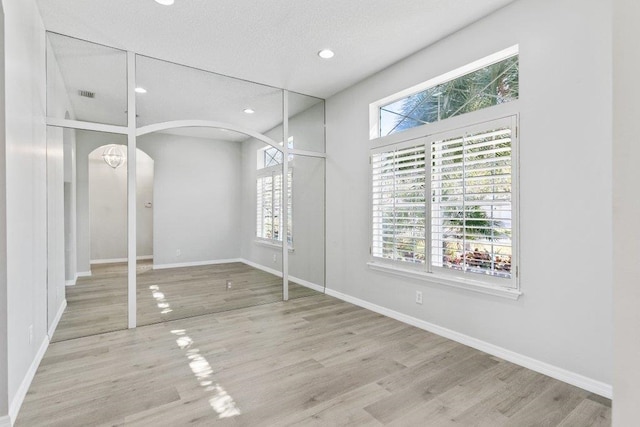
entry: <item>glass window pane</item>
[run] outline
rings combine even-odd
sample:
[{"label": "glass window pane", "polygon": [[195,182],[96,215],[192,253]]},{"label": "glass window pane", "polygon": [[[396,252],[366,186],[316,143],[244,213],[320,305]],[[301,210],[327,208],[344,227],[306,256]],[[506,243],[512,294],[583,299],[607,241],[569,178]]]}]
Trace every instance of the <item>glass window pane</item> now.
[{"label": "glass window pane", "polygon": [[518,56],[516,55],[436,86],[427,89],[380,107],[380,135],[383,136],[426,124],[518,99],[519,93],[519,69]]}]

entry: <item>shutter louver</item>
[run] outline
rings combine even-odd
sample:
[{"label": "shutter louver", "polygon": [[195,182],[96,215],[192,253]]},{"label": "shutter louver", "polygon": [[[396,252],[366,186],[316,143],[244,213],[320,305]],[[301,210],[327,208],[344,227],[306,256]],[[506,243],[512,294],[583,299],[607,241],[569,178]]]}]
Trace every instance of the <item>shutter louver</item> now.
[{"label": "shutter louver", "polygon": [[431,262],[433,267],[440,267],[470,273],[475,273],[507,278],[511,278],[512,238],[512,211],[511,128],[502,128],[456,138],[434,141],[432,145],[431,192]]},{"label": "shutter louver", "polygon": [[397,261],[402,261],[420,264],[425,264],[425,216],[426,212],[425,197],[425,145],[419,145],[387,152],[372,154],[373,235],[372,256]]}]

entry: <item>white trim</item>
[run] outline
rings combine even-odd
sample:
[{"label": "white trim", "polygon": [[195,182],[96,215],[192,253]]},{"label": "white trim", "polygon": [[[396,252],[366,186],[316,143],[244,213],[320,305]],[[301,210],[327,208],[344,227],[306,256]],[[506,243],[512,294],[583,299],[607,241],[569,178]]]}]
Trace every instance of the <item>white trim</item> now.
[{"label": "white trim", "polygon": [[300,285],[311,289],[324,294],[325,290],[323,286],[316,284],[300,278],[298,278],[294,276],[289,276],[290,281]]},{"label": "white trim", "polygon": [[48,333],[49,341],[52,337],[65,310],[67,306],[67,302],[65,298],[61,304],[58,311],[49,328]]},{"label": "white trim", "polygon": [[80,277],[90,277],[92,276],[92,272],[90,271],[86,271],[84,272],[80,272],[76,273],[76,279]]},{"label": "white trim", "polygon": [[369,146],[371,150],[393,145],[406,141],[428,137],[453,131],[470,126],[481,125],[485,123],[508,118],[513,116],[518,117],[520,101],[517,99],[506,103],[496,105],[449,118],[445,120],[430,123],[408,129],[369,141]]},{"label": "white trim", "polygon": [[[90,260],[90,265],[99,264],[122,263],[127,262],[129,258],[115,258],[111,259],[102,259]],[[136,259],[139,260],[151,260],[153,259],[153,255],[146,255],[144,256],[137,256]]]},{"label": "white trim", "polygon": [[111,125],[98,123],[79,121],[77,120],[46,117],[46,124],[50,126],[69,128],[102,132],[120,134],[127,134],[128,132],[126,126]]},{"label": "white trim", "polygon": [[495,356],[548,376],[610,399],[612,395],[612,386],[608,384],[521,354],[472,337],[390,309],[360,299],[328,288],[324,291],[328,295],[405,323],[436,334]]},{"label": "white trim", "polygon": [[101,264],[122,263],[128,262],[128,258],[114,258],[110,259],[102,259],[90,260],[90,265]]},{"label": "white trim", "polygon": [[[278,241],[270,239],[255,238],[254,242],[255,244],[275,249],[281,249],[282,247],[282,242],[278,240]],[[289,245],[288,250],[291,253],[295,251],[295,248]],[[274,243],[274,242],[278,242],[279,243]]]},{"label": "white trim", "polygon": [[238,262],[242,262],[242,260],[238,258],[234,258],[232,259],[228,259],[210,260],[190,262],[177,263],[163,264],[153,264],[153,269],[155,270],[175,268],[189,267],[211,265],[224,264]]},{"label": "white trim", "polygon": [[289,149],[288,151],[289,155],[293,155],[309,157],[322,158],[326,159],[326,157],[327,157],[325,153],[317,152],[306,150],[293,149]]},{"label": "white trim", "polygon": [[[314,290],[321,293],[325,293],[325,289],[324,286],[316,284],[294,276],[289,276],[289,280],[303,286]],[[278,277],[283,277],[282,273],[279,271],[245,259],[240,259],[239,261],[252,267],[266,272],[274,275]]]},{"label": "white trim", "polygon": [[254,131],[228,123],[215,121],[201,120],[177,120],[144,126],[136,129],[136,136],[141,136],[147,134],[175,128],[190,127],[206,127],[211,128],[226,129],[247,135],[266,143],[274,147],[280,151],[284,149],[274,140],[266,136]]},{"label": "white trim", "polygon": [[131,51],[127,51],[127,124],[128,128],[127,135],[127,156],[128,160],[127,165],[127,211],[128,269],[127,301],[128,323],[128,329],[136,328],[137,316],[137,262],[137,168],[137,148],[136,125],[137,116],[136,95],[135,91],[136,85],[136,57],[135,53]]},{"label": "white trim", "polygon": [[65,286],[72,286],[76,285],[79,275],[80,274],[76,273],[73,279],[67,280],[65,282]]},{"label": "white trim", "polygon": [[49,345],[49,340],[48,336],[45,336],[42,343],[22,381],[15,395],[10,404],[9,411],[10,420],[12,424],[16,420],[29,388],[39,366]]},{"label": "white trim", "polygon": [[368,262],[367,266],[373,270],[408,278],[417,279],[429,284],[443,285],[496,296],[516,300],[522,295],[522,292],[514,288],[495,286],[490,285],[485,282],[475,281],[457,277],[447,277],[434,273],[418,270],[412,270],[388,264],[383,264],[376,262]]},{"label": "white trim", "polygon": [[250,266],[274,275],[278,277],[282,277],[282,272],[251,261],[241,258],[239,261]]},{"label": "white trim", "polygon": [[8,415],[0,417],[0,427],[12,427],[12,425],[11,418]]}]

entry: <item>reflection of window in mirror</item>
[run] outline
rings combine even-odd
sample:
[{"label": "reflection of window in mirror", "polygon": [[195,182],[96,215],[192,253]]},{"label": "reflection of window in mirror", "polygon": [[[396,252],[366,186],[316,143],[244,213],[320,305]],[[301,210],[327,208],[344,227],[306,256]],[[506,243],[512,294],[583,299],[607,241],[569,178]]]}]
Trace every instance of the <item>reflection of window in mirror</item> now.
[{"label": "reflection of window in mirror", "polygon": [[[266,146],[257,150],[257,169],[259,170],[265,168],[282,164],[283,157],[283,153],[275,147],[270,146]],[[293,136],[288,137],[287,146],[290,150],[294,148],[294,141]],[[289,161],[291,161],[294,155],[289,155]],[[283,146],[282,141],[278,145]]]},{"label": "reflection of window in mirror", "polygon": [[[282,187],[282,167],[283,153],[275,147],[268,146],[257,150],[258,168],[256,187],[256,204],[257,208],[256,223],[256,236],[259,242],[275,244],[279,246],[282,241],[280,230]],[[292,221],[292,169],[289,167],[287,183],[288,195],[287,211],[288,215],[287,228],[287,240],[289,248],[292,249]],[[288,148],[293,148],[293,137],[289,137],[288,142]]]}]

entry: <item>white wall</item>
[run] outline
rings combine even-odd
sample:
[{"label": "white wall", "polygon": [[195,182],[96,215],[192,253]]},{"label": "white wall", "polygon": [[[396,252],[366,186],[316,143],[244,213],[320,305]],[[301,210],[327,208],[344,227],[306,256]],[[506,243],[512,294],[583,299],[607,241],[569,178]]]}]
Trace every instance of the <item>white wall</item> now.
[{"label": "white wall", "polygon": [[[90,245],[91,262],[121,262],[126,260],[128,251],[127,234],[127,167],[126,163],[115,169],[106,164],[102,157],[106,147],[102,146],[91,152],[88,157],[89,185]],[[136,179],[138,199],[138,211],[136,232],[137,236],[137,257],[148,257],[152,255],[152,223],[153,217],[145,208],[143,211],[144,201],[153,201],[153,160],[145,153],[138,149],[136,160]],[[127,147],[123,145],[119,147],[126,156]]]},{"label": "white wall", "polygon": [[166,134],[151,134],[137,138],[138,147],[150,155],[155,161],[153,224],[154,235],[153,244],[154,265],[158,266],[175,264],[221,260],[238,258],[240,253],[239,233],[240,223],[238,212],[240,205],[240,146],[238,142],[220,141]]},{"label": "white wall", "polygon": [[[89,175],[89,165],[88,158],[89,154],[99,147],[110,144],[115,144],[126,145],[127,141],[126,136],[99,132],[76,130],[76,216],[77,228],[76,232],[77,244],[77,269],[79,274],[86,274],[91,272],[91,231],[90,208]],[[126,226],[123,231],[126,233]],[[123,230],[117,230],[119,233]]]},{"label": "white wall", "polygon": [[[39,348],[46,342],[47,326],[47,242],[46,131],[44,123],[45,107],[45,45],[44,30],[34,0],[3,0],[5,16],[5,38],[6,90],[6,173],[7,233],[7,295],[8,399],[10,403],[10,413],[15,413],[28,384],[30,367],[36,359]],[[33,340],[29,339],[29,327],[33,326]]]},{"label": "white wall", "polygon": [[[136,245],[137,258],[148,258],[153,257],[153,215],[154,209],[153,202],[154,176],[155,162],[148,154],[137,148],[136,179],[137,196],[136,227],[137,240]],[[149,208],[146,203],[151,203]]]},{"label": "white wall", "polygon": [[[611,3],[597,0],[520,0],[327,100],[327,288],[463,334],[608,385],[612,382],[611,209],[611,63]],[[517,301],[391,276],[367,269],[369,241],[369,103],[515,44],[520,46],[520,99],[515,105],[520,114],[521,286],[524,295]],[[416,289],[424,292],[424,305],[414,304]]]},{"label": "white wall", "polygon": [[638,120],[640,113],[640,89],[636,80],[640,72],[640,57],[636,43],[640,37],[640,4],[635,0],[615,0],[613,26],[613,166],[613,265],[615,321],[614,348],[614,381],[613,426],[622,427],[636,425],[640,417],[640,370],[637,365],[640,358],[640,334],[637,329],[640,324],[640,291],[637,266],[640,249],[640,197],[639,193],[640,173],[638,166],[640,155],[640,127]]}]

